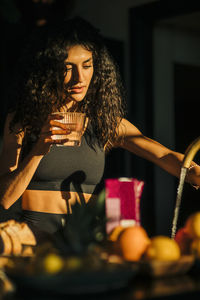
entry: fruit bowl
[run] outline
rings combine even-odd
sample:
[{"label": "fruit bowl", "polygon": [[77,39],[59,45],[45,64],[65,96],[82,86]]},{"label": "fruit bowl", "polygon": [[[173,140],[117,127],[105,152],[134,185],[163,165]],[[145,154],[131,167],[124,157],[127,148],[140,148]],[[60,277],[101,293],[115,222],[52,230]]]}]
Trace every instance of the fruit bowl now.
[{"label": "fruit bowl", "polygon": [[135,276],[137,272],[137,267],[131,269],[130,266],[120,265],[114,266],[113,264],[111,267],[94,270],[88,268],[88,270],[84,269],[75,271],[65,271],[55,274],[31,274],[16,272],[12,272],[8,271],[7,274],[8,276],[16,286],[19,291],[37,291],[40,293],[63,295],[89,294],[105,292],[116,290],[118,290],[127,286]]},{"label": "fruit bowl", "polygon": [[[21,257],[10,259],[10,262],[5,269],[5,272],[10,280],[15,284],[16,288],[20,291],[36,290],[40,293],[53,293],[57,295],[84,294],[88,294],[104,292],[125,288],[138,272],[138,266],[131,266],[127,263],[114,257],[110,256],[108,261],[107,257],[105,260],[96,255],[95,257],[89,256],[85,256],[64,257],[55,255],[51,253],[44,257],[38,257],[27,258]],[[60,258],[63,264],[61,269],[55,269],[55,257]],[[54,264],[51,259],[51,264],[46,264],[50,257],[54,257]]]},{"label": "fruit bowl", "polygon": [[175,275],[179,275],[187,273],[192,267],[195,263],[195,259],[193,255],[182,255],[179,260],[169,261],[152,260],[146,261],[148,260],[142,260],[138,262],[139,268],[139,272],[143,275],[147,275],[153,277],[158,277]]}]

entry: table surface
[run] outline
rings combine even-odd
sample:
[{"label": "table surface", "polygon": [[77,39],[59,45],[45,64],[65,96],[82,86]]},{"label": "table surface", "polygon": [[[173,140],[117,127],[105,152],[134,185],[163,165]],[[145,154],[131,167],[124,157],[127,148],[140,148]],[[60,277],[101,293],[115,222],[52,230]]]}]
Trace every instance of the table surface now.
[{"label": "table surface", "polygon": [[[127,287],[117,290],[104,292],[102,293],[83,294],[81,293],[77,295],[80,297],[86,297],[83,299],[95,299],[113,300],[111,299],[120,300],[127,300],[164,299],[191,299],[200,299],[200,274],[194,273],[195,272],[184,275],[164,277],[160,278],[152,278],[145,276],[137,276],[130,281]],[[55,294],[55,295],[43,293],[36,291],[32,290],[32,291],[23,289],[22,291],[18,291],[12,294],[8,295],[0,295],[0,299],[11,300],[46,300],[50,300],[69,299],[74,298],[74,295],[61,295]]]}]

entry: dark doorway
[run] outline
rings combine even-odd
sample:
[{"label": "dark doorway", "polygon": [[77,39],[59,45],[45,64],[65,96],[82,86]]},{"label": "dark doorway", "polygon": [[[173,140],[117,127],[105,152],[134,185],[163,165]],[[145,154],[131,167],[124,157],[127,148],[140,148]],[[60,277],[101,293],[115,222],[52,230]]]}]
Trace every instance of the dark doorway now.
[{"label": "dark doorway", "polygon": [[[176,150],[181,152],[185,152],[187,146],[195,139],[200,135],[199,109],[200,105],[200,66],[196,66],[179,64],[174,64],[174,94],[175,104],[175,136]],[[187,184],[185,184],[182,199],[179,216],[179,227],[183,226],[186,219],[189,215],[195,211],[200,210],[200,191],[196,191],[194,188]],[[194,159],[199,165],[200,161],[200,155],[198,152]]]}]

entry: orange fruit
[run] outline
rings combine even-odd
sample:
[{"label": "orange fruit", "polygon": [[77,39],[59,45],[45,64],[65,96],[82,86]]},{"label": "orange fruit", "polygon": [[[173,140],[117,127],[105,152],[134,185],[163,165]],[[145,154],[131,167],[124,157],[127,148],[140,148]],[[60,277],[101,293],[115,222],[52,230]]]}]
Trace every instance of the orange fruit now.
[{"label": "orange fruit", "polygon": [[185,227],[185,228],[187,232],[190,236],[190,237],[194,239],[195,238],[200,238],[200,212],[197,212],[189,216],[186,222]]},{"label": "orange fruit", "polygon": [[118,239],[118,243],[120,250],[121,254],[125,260],[132,261],[139,261],[145,251],[150,241],[150,240],[144,228],[140,226],[134,225],[136,226],[132,226],[124,228],[119,235]]},{"label": "orange fruit", "polygon": [[177,260],[179,259],[181,254],[180,249],[176,241],[166,236],[156,236],[152,238],[151,237],[151,241],[147,248],[145,252],[145,258],[149,260],[157,260],[166,261]]},{"label": "orange fruit", "polygon": [[190,254],[190,247],[192,240],[192,239],[186,230],[186,229],[187,228],[184,227],[180,228],[177,232],[175,236],[175,240],[178,244],[180,248],[181,252],[181,254],[186,255],[186,254]]}]

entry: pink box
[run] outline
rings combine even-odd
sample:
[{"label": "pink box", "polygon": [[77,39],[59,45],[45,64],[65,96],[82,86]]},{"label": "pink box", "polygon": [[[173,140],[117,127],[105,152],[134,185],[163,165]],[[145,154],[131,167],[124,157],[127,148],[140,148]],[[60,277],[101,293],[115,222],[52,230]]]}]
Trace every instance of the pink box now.
[{"label": "pink box", "polygon": [[134,178],[121,178],[117,179],[105,179],[106,195],[106,200],[105,204],[107,221],[107,233],[110,233],[116,226],[121,224],[126,226],[126,224],[140,224],[140,200],[144,186],[144,182],[138,180]]}]

